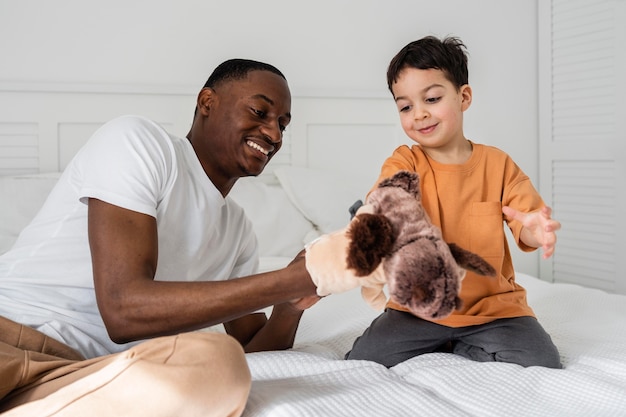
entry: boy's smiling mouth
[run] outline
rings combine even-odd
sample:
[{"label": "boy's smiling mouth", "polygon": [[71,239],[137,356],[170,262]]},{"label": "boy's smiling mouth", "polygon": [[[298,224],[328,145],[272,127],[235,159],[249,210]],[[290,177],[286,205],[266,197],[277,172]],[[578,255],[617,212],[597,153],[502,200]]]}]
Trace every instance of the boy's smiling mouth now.
[{"label": "boy's smiling mouth", "polygon": [[426,134],[433,132],[437,126],[437,124],[436,124],[425,127],[426,128],[417,129],[419,133]]}]

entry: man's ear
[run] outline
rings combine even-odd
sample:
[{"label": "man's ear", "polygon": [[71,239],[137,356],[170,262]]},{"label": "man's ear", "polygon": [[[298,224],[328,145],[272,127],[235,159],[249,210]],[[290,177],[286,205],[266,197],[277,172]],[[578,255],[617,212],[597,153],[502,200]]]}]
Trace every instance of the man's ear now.
[{"label": "man's ear", "polygon": [[199,91],[197,99],[197,104],[198,112],[205,116],[208,116],[211,107],[216,99],[216,95],[214,90],[208,87],[204,87]]},{"label": "man's ear", "polygon": [[460,95],[461,99],[462,111],[466,111],[470,106],[472,101],[472,90],[469,84],[464,84],[460,89]]}]

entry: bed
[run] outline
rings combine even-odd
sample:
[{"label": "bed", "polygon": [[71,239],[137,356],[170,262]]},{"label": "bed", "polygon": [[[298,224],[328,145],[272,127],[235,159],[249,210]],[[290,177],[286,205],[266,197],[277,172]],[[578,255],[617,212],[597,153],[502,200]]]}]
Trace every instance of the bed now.
[{"label": "bed", "polygon": [[416,357],[389,369],[370,361],[342,361],[343,355],[376,314],[359,299],[359,294],[354,292],[326,298],[305,314],[292,350],[284,352],[256,353],[247,355],[253,377],[252,391],[244,416],[535,416],[626,416],[626,300],[624,296],[612,295],[570,284],[550,284],[520,273],[517,280],[529,291],[529,301],[544,326],[559,349],[564,369],[557,370],[500,363],[477,363],[451,354],[435,353]]},{"label": "bed", "polygon": [[[451,354],[435,353],[414,358],[389,369],[370,361],[343,361],[344,354],[377,314],[361,298],[357,290],[324,298],[304,314],[293,348],[286,351],[253,353],[247,355],[253,379],[250,397],[244,413],[244,417],[370,416],[626,416],[626,297],[570,284],[552,284],[519,272],[516,279],[527,289],[531,306],[559,349],[564,369],[556,370],[538,367],[525,368],[510,364],[473,362]],[[275,169],[273,185],[265,179],[252,178],[239,181],[230,196],[248,210],[261,244],[261,270],[268,270],[284,266],[304,243],[347,222],[349,205],[366,191],[366,184],[357,177],[325,170],[297,167]],[[21,229],[35,213],[60,174],[54,173],[0,177],[0,252],[8,248]],[[224,331],[218,326],[208,331]]]},{"label": "bed", "polygon": [[[357,290],[326,297],[304,313],[292,350],[247,354],[253,382],[244,417],[369,416],[626,416],[626,296],[569,284],[552,284],[519,271],[516,278],[527,290],[531,306],[559,349],[564,368],[560,370],[495,363],[477,363],[450,354],[436,353],[419,356],[389,369],[372,362],[342,360],[354,341],[378,313],[365,304]],[[284,148],[261,177],[239,180],[230,196],[246,209],[259,239],[262,271],[283,267],[308,242],[349,222],[348,208],[369,190],[385,155],[401,142],[396,115],[387,97],[348,97],[294,96],[292,107],[295,118],[286,133]],[[0,105],[5,110],[0,117],[0,253],[6,250],[39,208],[65,165],[91,132],[102,123],[119,114],[138,113],[152,118],[172,131],[185,135],[196,91],[96,91],[92,88],[50,88],[18,88],[0,94]],[[357,149],[362,163],[350,164],[346,158]],[[207,330],[224,331],[220,326]]]}]

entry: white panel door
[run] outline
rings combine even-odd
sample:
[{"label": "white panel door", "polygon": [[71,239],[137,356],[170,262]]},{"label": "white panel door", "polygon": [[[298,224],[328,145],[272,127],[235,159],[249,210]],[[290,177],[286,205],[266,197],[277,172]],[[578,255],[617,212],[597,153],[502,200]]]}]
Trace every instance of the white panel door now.
[{"label": "white panel door", "polygon": [[544,279],[556,282],[569,282],[626,294],[626,229],[624,218],[626,211],[626,86],[626,39],[624,25],[626,18],[626,2],[619,0],[553,0],[539,2],[539,52],[540,190],[562,225],[554,258],[540,263],[540,275]]}]

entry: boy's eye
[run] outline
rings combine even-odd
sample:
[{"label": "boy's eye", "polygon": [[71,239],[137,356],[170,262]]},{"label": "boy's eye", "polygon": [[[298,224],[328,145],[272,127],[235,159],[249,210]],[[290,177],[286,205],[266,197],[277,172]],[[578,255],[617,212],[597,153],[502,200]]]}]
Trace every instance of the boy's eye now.
[{"label": "boy's eye", "polygon": [[400,113],[401,112],[405,112],[410,110],[410,106],[408,105],[404,106],[403,106],[399,108]]},{"label": "boy's eye", "polygon": [[428,103],[434,103],[438,102],[441,98],[442,97],[430,97],[432,98],[427,98],[425,101]]}]

